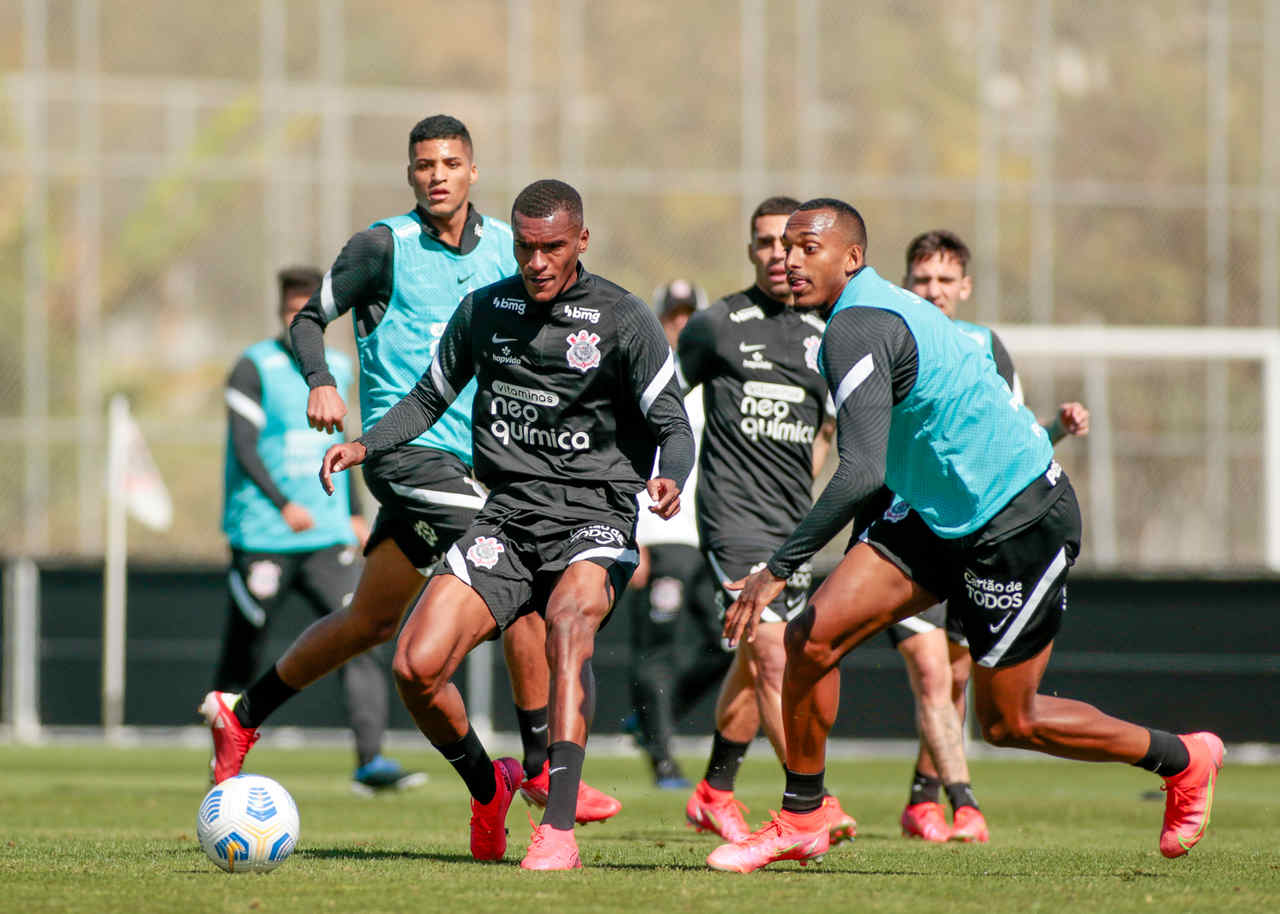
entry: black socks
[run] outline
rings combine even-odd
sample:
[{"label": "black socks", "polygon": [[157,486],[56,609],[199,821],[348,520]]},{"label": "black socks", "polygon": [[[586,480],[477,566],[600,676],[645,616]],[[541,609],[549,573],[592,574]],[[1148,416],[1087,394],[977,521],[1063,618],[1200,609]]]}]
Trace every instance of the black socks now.
[{"label": "black socks", "polygon": [[912,781],[908,805],[914,805],[927,802],[939,802],[942,785],[942,781],[936,776],[925,774],[916,769]]},{"label": "black socks", "polygon": [[274,664],[244,692],[234,708],[235,715],[243,727],[257,728],[280,706],[299,692],[280,680]]},{"label": "black socks", "polygon": [[[578,791],[585,754],[585,748],[569,741],[559,741],[550,745],[548,750],[549,774],[548,803],[540,824],[551,826],[558,830],[571,830],[574,825]],[[565,782],[570,789],[556,789]]]},{"label": "black socks", "polygon": [[786,784],[783,795],[782,806],[784,811],[795,813],[808,813],[820,808],[826,792],[824,786],[825,770],[814,774],[801,774],[786,769]]},{"label": "black socks", "polygon": [[1166,731],[1150,729],[1150,744],[1146,755],[1133,765],[1167,778],[1180,773],[1188,767],[1190,762],[1189,753],[1185,745],[1178,736]]},{"label": "black socks", "polygon": [[537,776],[548,759],[548,707],[544,706],[540,708],[528,710],[516,707],[516,713],[522,745],[525,777],[530,778]]},{"label": "black socks", "polygon": [[469,729],[465,737],[457,742],[435,747],[461,776],[473,798],[481,804],[490,803],[496,792],[496,781],[492,762],[473,729]]},{"label": "black socks", "polygon": [[705,779],[710,787],[719,790],[732,790],[736,779],[736,775],[750,743],[728,741],[717,728],[714,734],[712,750],[706,771]]}]

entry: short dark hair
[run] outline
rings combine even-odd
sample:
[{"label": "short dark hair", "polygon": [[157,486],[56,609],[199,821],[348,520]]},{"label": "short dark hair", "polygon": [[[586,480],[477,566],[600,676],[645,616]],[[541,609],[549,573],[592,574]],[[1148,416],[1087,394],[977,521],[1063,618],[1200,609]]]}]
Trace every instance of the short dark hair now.
[{"label": "short dark hair", "polygon": [[309,266],[291,266],[279,270],[277,276],[280,292],[280,304],[282,309],[287,296],[293,293],[304,293],[310,296],[323,284],[323,274],[319,269]]},{"label": "short dark hair", "polygon": [[809,211],[829,209],[835,212],[839,223],[843,223],[853,243],[863,248],[864,256],[866,251],[868,242],[867,233],[865,222],[859,212],[852,205],[836,198],[822,197],[808,200],[797,207],[797,211]]},{"label": "short dark hair", "polygon": [[942,229],[922,233],[911,241],[906,251],[906,274],[909,276],[915,263],[939,254],[956,261],[961,265],[962,275],[967,272],[967,268],[971,255],[969,248],[955,233]]},{"label": "short dark hair", "polygon": [[473,153],[472,139],[466,126],[459,120],[449,115],[437,114],[422,119],[413,127],[409,135],[408,148],[409,157],[413,157],[414,146],[420,142],[436,139],[461,139],[465,144],[469,154]]},{"label": "short dark hair", "polygon": [[538,219],[550,218],[560,211],[565,211],[580,225],[584,217],[582,199],[577,190],[565,182],[554,179],[541,179],[530,184],[519,193],[512,204],[512,218],[518,213],[529,218]]},{"label": "short dark hair", "polygon": [[791,196],[771,196],[761,202],[752,213],[749,222],[749,233],[754,236],[756,220],[763,216],[771,216],[776,215],[789,216],[799,208],[801,202]]}]

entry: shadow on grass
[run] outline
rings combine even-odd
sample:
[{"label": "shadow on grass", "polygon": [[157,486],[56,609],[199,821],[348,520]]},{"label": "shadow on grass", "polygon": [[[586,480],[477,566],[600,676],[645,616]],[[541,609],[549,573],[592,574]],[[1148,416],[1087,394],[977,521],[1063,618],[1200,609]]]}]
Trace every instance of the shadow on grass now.
[{"label": "shadow on grass", "polygon": [[[297,856],[323,860],[343,860],[362,861],[403,859],[404,860],[432,860],[444,863],[461,863],[474,864],[479,863],[468,853],[460,853],[401,851],[374,848],[344,847],[336,847],[324,848],[308,847],[297,852]],[[485,861],[501,863],[503,861]]]}]

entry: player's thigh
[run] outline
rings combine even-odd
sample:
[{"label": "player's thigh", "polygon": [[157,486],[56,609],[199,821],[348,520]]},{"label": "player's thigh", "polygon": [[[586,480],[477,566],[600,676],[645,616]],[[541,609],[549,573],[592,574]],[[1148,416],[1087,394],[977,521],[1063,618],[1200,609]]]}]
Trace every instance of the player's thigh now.
[{"label": "player's thigh", "polygon": [[785,635],[786,625],[780,622],[759,623],[756,630],[754,640],[740,644],[739,654],[745,654],[748,660],[757,693],[764,695],[780,695],[782,681],[786,663]]},{"label": "player's thigh", "polygon": [[945,630],[938,626],[899,642],[896,647],[904,660],[913,693],[918,697],[926,696],[935,701],[950,702],[950,661]]},{"label": "player's thigh", "polygon": [[403,679],[448,678],[470,650],[483,641],[498,636],[498,627],[483,598],[470,586],[454,575],[440,574],[433,577],[413,607],[397,639],[394,666],[397,676]]},{"label": "player's thigh", "polygon": [[858,542],[845,556],[810,599],[808,608],[791,623],[808,641],[830,646],[840,656],[893,623],[922,611],[938,601],[937,597],[914,580],[898,565],[866,542]]},{"label": "player's thigh", "polygon": [[594,627],[598,627],[611,610],[617,590],[611,581],[609,567],[589,560],[572,562],[559,574],[547,597],[545,614],[549,628],[577,619],[587,621]]},{"label": "player's thigh", "polygon": [[367,552],[355,594],[349,606],[350,613],[356,618],[382,624],[396,624],[423,588],[424,578],[394,542],[388,539],[379,543]]}]

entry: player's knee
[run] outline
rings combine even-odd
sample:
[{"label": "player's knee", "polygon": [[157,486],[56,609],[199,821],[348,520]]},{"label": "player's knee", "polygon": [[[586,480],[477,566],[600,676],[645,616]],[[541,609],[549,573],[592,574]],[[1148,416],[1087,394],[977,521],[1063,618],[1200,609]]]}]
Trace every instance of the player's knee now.
[{"label": "player's knee", "polygon": [[788,623],[784,637],[785,652],[787,665],[798,670],[806,668],[815,669],[821,672],[828,670],[838,664],[839,656],[832,644],[810,638],[810,628],[800,621],[804,618],[804,614]]},{"label": "player's knee", "polygon": [[439,664],[433,662],[434,653],[430,645],[421,639],[410,637],[402,637],[397,645],[392,665],[392,672],[399,691],[404,694],[406,690],[418,695],[432,695],[445,680],[438,673]]},{"label": "player's knee", "polygon": [[546,645],[548,663],[553,665],[574,658],[588,657],[593,653],[594,637],[598,624],[595,619],[581,612],[572,610],[553,613],[548,611]]},{"label": "player's knee", "polygon": [[997,710],[982,716],[981,723],[983,736],[986,742],[999,747],[1014,747],[1027,746],[1033,742],[1035,731],[1034,723],[1030,718],[1020,714],[1014,715],[1004,714]]}]

